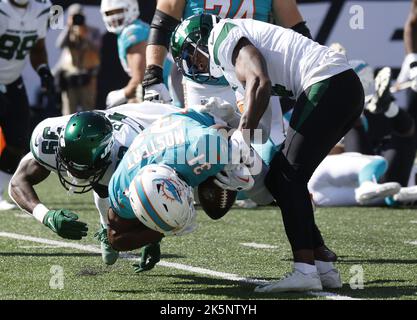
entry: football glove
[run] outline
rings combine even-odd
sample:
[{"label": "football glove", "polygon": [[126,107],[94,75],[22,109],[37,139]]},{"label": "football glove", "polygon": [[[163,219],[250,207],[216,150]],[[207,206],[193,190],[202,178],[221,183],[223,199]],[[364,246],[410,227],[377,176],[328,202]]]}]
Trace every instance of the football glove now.
[{"label": "football glove", "polygon": [[109,92],[106,98],[106,107],[107,109],[112,108],[118,106],[127,102],[127,99],[125,95],[124,89],[119,89],[121,90],[117,90]]},{"label": "football glove", "polygon": [[165,103],[171,103],[172,99],[167,88],[163,83],[163,69],[159,66],[155,65],[151,65],[146,68],[144,78],[142,84],[144,91],[144,101],[151,101]]},{"label": "football glove", "polygon": [[250,190],[254,185],[254,180],[250,173],[250,172],[247,166],[243,164],[238,165],[233,165],[228,167],[230,168],[225,167],[224,171],[222,171],[216,174],[216,178],[212,181],[220,188],[227,190],[236,191],[241,191]]},{"label": "football glove", "polygon": [[156,243],[152,243],[148,244],[141,248],[140,253],[140,258],[138,263],[133,264],[135,274],[136,273],[138,273],[150,270],[154,268],[154,267],[160,260],[161,253],[160,248],[160,242],[154,242]]},{"label": "football glove", "polygon": [[78,221],[79,216],[69,210],[63,209],[58,210],[49,210],[45,216],[43,220],[43,224],[48,227],[54,232],[63,238],[67,239],[76,240],[81,240],[81,238],[87,235],[88,228],[86,223]]},{"label": "football glove", "polygon": [[54,78],[49,68],[46,64],[42,64],[44,65],[39,66],[37,70],[37,72],[40,78],[41,84],[41,91],[49,96],[55,95],[55,91]]}]

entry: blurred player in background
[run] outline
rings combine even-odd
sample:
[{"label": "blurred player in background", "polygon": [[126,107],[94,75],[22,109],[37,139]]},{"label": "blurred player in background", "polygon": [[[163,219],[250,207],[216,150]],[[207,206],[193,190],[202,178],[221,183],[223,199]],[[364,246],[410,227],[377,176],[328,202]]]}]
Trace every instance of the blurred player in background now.
[{"label": "blurred player in background", "polygon": [[115,263],[119,254],[109,246],[107,240],[107,212],[109,207],[108,192],[107,186],[114,171],[133,140],[144,128],[164,114],[179,111],[175,106],[147,102],[142,104],[125,105],[105,111],[92,111],[78,113],[71,115],[47,119],[38,124],[33,133],[30,143],[31,151],[22,160],[10,183],[9,195],[23,211],[33,216],[39,221],[63,238],[72,239],[80,239],[88,233],[86,224],[78,221],[78,216],[70,210],[64,209],[55,210],[47,208],[39,199],[33,186],[45,180],[51,172],[57,173],[62,186],[71,193],[83,193],[93,190],[94,201],[100,215],[101,229],[96,235],[101,242],[102,260],[109,265]]},{"label": "blurred player in background", "polygon": [[[107,109],[124,103],[134,98],[136,103],[143,100],[143,95],[141,83],[143,79],[146,65],[146,49],[149,32],[149,25],[139,19],[139,8],[137,0],[103,0],[101,3],[101,13],[106,27],[109,32],[117,34],[117,39],[119,58],[122,65],[126,73],[131,77],[129,82],[124,88],[110,92],[107,97],[106,101]],[[169,69],[168,65],[165,70]]]},{"label": "blurred player in background", "polygon": [[55,94],[53,77],[48,66],[48,62],[44,39],[46,35],[51,3],[47,0],[1,0],[0,5],[0,125],[2,129],[6,145],[0,157],[0,210],[5,210],[15,207],[3,199],[3,194],[10,179],[17,167],[22,156],[27,152],[29,137],[29,104],[24,84],[22,80],[21,74],[25,65],[25,58],[29,54],[31,65],[40,77],[42,90],[49,98]]},{"label": "blurred player in background", "polygon": [[68,115],[78,111],[93,110],[96,104],[97,86],[97,73],[100,62],[99,51],[101,43],[101,36],[99,30],[87,25],[83,7],[76,3],[69,6],[68,11],[67,25],[57,38],[56,46],[62,50],[61,56],[57,65],[54,69],[54,74],[58,74],[59,86],[62,92],[62,115]]}]

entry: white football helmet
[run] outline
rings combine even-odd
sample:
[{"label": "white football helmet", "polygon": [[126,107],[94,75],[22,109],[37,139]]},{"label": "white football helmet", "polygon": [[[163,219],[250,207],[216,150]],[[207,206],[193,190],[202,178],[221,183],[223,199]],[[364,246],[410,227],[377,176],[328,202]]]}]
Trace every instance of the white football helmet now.
[{"label": "white football helmet", "polygon": [[[107,30],[112,33],[120,33],[126,26],[130,24],[139,17],[139,8],[137,0],[102,0],[100,10]],[[115,10],[118,12],[111,12]]]},{"label": "white football helmet", "polygon": [[197,225],[195,220],[196,214],[193,203],[194,203],[192,188],[185,183],[176,173],[174,169],[165,165],[150,164],[140,170],[131,183],[129,187],[129,191],[130,203],[137,218],[146,226],[165,235],[180,235],[191,232],[196,229]]}]

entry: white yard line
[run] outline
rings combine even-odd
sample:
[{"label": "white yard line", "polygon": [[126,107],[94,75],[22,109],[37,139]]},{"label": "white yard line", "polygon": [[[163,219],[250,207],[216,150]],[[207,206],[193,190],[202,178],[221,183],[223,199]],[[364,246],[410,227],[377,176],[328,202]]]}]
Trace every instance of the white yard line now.
[{"label": "white yard line", "polygon": [[252,243],[240,243],[242,246],[254,248],[259,249],[274,249],[278,248],[278,246],[266,244]]},{"label": "white yard line", "polygon": [[[173,263],[162,260],[157,265],[161,266],[193,273],[208,275],[214,277],[232,281],[254,284],[263,284],[267,282],[266,280],[242,277],[238,275],[229,273],[220,272],[208,269],[177,263]],[[90,245],[82,245],[80,244],[35,237],[13,233],[5,232],[0,232],[0,237],[45,244],[51,246],[58,246],[64,248],[70,248],[95,253],[101,253],[101,249],[96,246]],[[332,300],[358,300],[351,297],[338,295],[334,293],[326,292],[320,291],[322,292],[307,292],[307,294],[326,298]],[[138,258],[131,254],[122,254],[121,258],[132,260]]]},{"label": "white yard line", "polygon": [[417,224],[417,220],[414,220],[410,221],[410,223],[415,224]]},{"label": "white yard line", "polygon": [[407,243],[405,244],[417,245],[417,241],[409,241],[404,243]]},{"label": "white yard line", "polygon": [[61,248],[60,246],[52,245],[43,245],[45,246],[39,245],[34,245],[32,246],[20,246],[17,248],[26,249],[52,249]]}]

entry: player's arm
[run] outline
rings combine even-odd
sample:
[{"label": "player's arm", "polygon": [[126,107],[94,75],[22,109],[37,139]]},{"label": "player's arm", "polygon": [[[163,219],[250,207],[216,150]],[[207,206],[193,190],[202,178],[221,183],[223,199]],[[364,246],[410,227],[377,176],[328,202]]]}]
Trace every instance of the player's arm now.
[{"label": "player's arm", "polygon": [[413,53],[417,53],[417,0],[412,0],[411,9],[408,17],[405,24],[404,29],[404,42],[406,53],[407,54]]},{"label": "player's arm", "polygon": [[42,91],[47,92],[50,94],[54,93],[54,81],[50,69],[48,65],[48,60],[47,53],[45,45],[45,39],[39,39],[31,50],[30,53],[30,60],[33,68],[38,74],[40,78],[41,82],[41,87]]},{"label": "player's arm", "polygon": [[22,210],[31,215],[62,237],[68,239],[78,240],[87,235],[88,228],[85,223],[78,221],[78,216],[68,210],[49,210],[46,206],[42,204],[34,188],[34,186],[45,180],[49,176],[50,172],[36,161],[31,154],[27,154],[21,161],[18,168],[12,178],[9,185],[9,194],[11,198]]},{"label": "player's arm", "polygon": [[253,46],[247,38],[241,38],[234,49],[232,57],[232,62],[235,67],[235,72],[238,79],[243,85],[245,88],[245,98],[246,110],[242,115],[239,127],[240,130],[245,129],[250,129],[253,135],[253,130],[257,128],[260,121],[265,112],[268,108],[271,92],[271,82],[267,71],[266,62],[264,58],[257,48]]},{"label": "player's arm", "polygon": [[146,69],[142,85],[145,91],[145,100],[149,100],[156,99],[168,102],[171,100],[169,93],[163,82],[163,66],[168,50],[171,35],[175,28],[180,22],[185,6],[185,0],[159,0],[157,4],[156,10],[150,27],[150,31],[148,41],[148,45],[146,49]]},{"label": "player's arm", "polygon": [[110,208],[108,212],[108,237],[110,245],[117,251],[129,251],[140,248],[148,244],[158,242],[163,238],[162,234],[146,227],[137,219],[124,219],[119,216]]},{"label": "player's arm", "polygon": [[41,165],[32,157],[26,156],[20,163],[10,182],[9,189],[9,195],[20,208],[26,212],[32,215],[34,210],[41,202],[34,188],[34,186],[45,180],[51,172]]},{"label": "player's arm", "polygon": [[133,46],[128,49],[127,58],[127,63],[131,72],[131,78],[130,80],[124,89],[125,96],[129,99],[136,97],[136,92],[138,85],[142,82],[144,74],[146,63],[146,50],[147,42],[142,42]]},{"label": "player's arm", "polygon": [[306,25],[306,23],[303,18],[299,10],[297,5],[296,0],[273,0],[273,12],[276,19],[279,24],[280,25],[286,28],[290,28],[299,33],[311,39],[312,37],[310,31]]}]

